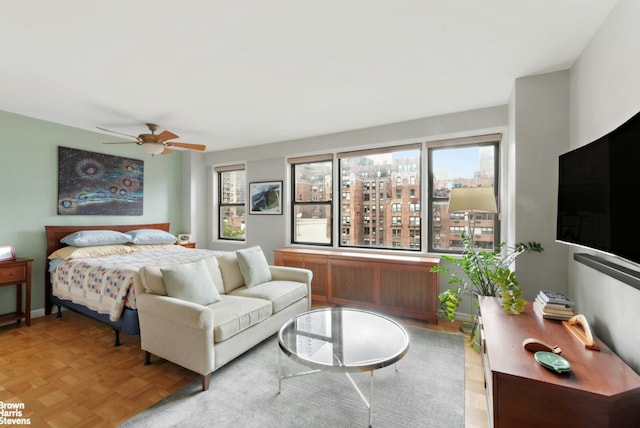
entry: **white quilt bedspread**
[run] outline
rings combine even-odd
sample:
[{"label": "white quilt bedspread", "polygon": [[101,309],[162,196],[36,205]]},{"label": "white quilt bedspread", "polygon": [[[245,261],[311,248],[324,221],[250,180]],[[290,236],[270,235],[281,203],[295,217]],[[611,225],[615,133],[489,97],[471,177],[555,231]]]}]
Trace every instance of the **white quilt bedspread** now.
[{"label": "white quilt bedspread", "polygon": [[59,298],[72,301],[77,304],[83,305],[101,314],[108,314],[111,321],[118,321],[125,306],[136,310],[134,281],[138,271],[145,266],[157,266],[189,262],[199,260],[222,252],[202,249],[187,249],[176,245],[170,248],[139,251],[127,254],[65,260],[59,263],[52,275],[52,293]]}]

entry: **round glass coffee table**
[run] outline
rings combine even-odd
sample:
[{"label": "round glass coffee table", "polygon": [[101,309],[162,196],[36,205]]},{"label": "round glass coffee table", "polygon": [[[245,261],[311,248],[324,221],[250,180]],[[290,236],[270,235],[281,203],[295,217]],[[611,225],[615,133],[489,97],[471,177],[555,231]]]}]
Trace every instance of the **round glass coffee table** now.
[{"label": "round glass coffee table", "polygon": [[[372,426],[373,371],[394,364],[409,351],[409,337],[406,331],[396,322],[380,314],[351,308],[324,308],[303,313],[291,319],[284,324],[278,333],[279,355],[279,393],[283,379],[317,372],[321,370],[345,373],[369,410],[369,426]],[[314,370],[283,375],[281,357],[283,352],[290,359]],[[348,373],[370,371],[369,394],[368,400]]]}]

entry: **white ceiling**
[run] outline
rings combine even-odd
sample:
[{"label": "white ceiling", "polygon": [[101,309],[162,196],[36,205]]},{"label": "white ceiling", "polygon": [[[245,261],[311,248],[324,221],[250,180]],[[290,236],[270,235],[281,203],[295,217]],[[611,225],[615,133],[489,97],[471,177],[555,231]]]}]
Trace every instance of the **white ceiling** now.
[{"label": "white ceiling", "polygon": [[[368,127],[507,103],[517,77],[570,68],[618,0],[119,0],[3,0],[0,21],[0,109],[93,131],[99,126],[134,135],[145,132],[144,122],[153,122],[181,136],[180,141],[206,144],[208,151],[268,143]],[[109,134],[106,141],[121,140]]]}]

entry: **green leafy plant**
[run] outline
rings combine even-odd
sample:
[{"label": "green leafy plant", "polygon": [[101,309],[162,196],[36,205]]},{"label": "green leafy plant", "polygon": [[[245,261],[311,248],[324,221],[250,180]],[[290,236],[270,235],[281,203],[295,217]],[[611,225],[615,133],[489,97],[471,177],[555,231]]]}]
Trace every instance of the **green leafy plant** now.
[{"label": "green leafy plant", "polygon": [[[479,249],[471,236],[463,233],[462,238],[464,249],[462,255],[458,257],[446,255],[440,257],[451,264],[440,264],[431,268],[430,272],[436,272],[449,276],[448,284],[453,286],[439,294],[441,316],[454,321],[457,310],[465,295],[474,296],[473,304],[478,305],[476,296],[487,296],[502,297],[502,307],[510,314],[520,314],[524,309],[525,302],[515,272],[511,271],[510,267],[517,257],[526,252],[542,252],[543,248],[540,243],[535,242],[519,243],[513,247],[507,247],[505,243],[501,243],[492,251]],[[472,341],[477,318],[473,316]],[[462,271],[462,275],[451,269],[452,265],[457,267]]]}]

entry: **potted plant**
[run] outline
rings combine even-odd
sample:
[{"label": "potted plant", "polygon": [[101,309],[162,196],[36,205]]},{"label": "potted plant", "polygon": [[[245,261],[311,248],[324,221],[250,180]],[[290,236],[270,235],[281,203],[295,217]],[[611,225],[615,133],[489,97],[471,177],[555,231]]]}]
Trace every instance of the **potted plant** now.
[{"label": "potted plant", "polygon": [[[456,312],[465,295],[473,296],[474,300],[471,304],[478,307],[477,296],[491,296],[500,297],[502,306],[508,313],[518,314],[523,311],[525,303],[515,272],[511,271],[510,267],[517,257],[526,252],[543,252],[543,247],[537,242],[519,243],[513,247],[507,247],[505,243],[501,243],[492,251],[479,249],[471,236],[463,233],[462,238],[464,250],[460,257],[445,255],[440,257],[451,264],[442,264],[432,267],[430,271],[444,274],[449,276],[448,284],[453,286],[439,294],[441,315],[454,322]],[[473,344],[477,322],[477,312],[472,316],[471,335],[470,339]],[[463,272],[464,276],[451,269],[451,265],[456,266]]]}]

